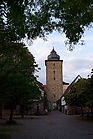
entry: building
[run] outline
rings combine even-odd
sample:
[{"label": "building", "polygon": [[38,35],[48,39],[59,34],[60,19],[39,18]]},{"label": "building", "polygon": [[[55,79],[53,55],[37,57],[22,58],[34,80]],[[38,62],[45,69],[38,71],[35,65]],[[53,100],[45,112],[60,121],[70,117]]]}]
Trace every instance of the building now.
[{"label": "building", "polygon": [[63,88],[64,83],[63,80],[63,67],[62,69],[63,65],[63,60],[60,60],[60,56],[58,55],[54,49],[54,47],[52,51],[51,50],[50,56],[49,54],[46,61],[45,59],[46,73],[46,79],[47,91],[47,95],[48,99],[51,104],[52,109],[55,109],[57,106],[57,102],[63,94],[63,89],[65,89],[65,85]]}]

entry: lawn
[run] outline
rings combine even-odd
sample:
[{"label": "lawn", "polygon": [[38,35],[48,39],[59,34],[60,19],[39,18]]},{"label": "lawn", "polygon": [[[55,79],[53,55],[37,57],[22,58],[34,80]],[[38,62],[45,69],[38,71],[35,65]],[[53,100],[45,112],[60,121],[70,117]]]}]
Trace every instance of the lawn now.
[{"label": "lawn", "polygon": [[8,134],[4,133],[0,133],[0,139],[11,139],[11,135],[7,133]]},{"label": "lawn", "polygon": [[6,123],[5,120],[0,120],[0,139],[11,139],[13,134],[17,133],[15,132],[21,132],[19,131],[23,129],[23,124],[19,122],[19,123],[15,125],[9,125],[4,123]]}]

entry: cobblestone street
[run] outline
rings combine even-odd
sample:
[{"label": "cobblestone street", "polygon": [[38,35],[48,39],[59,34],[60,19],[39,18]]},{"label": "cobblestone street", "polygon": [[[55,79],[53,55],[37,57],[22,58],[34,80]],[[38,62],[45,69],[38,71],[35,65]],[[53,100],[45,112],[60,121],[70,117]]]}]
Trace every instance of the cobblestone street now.
[{"label": "cobblestone street", "polygon": [[13,134],[12,139],[93,139],[93,121],[87,121],[81,120],[79,116],[66,115],[58,111],[54,111],[49,114],[50,115],[42,116],[38,116],[38,118],[29,119],[25,119],[23,122],[22,129],[20,132],[17,132]]}]

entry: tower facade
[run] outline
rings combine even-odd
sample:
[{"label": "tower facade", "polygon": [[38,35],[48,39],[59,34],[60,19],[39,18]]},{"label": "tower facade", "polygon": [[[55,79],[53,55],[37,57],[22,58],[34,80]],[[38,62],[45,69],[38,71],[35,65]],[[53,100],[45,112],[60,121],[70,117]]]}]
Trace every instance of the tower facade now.
[{"label": "tower facade", "polygon": [[50,54],[47,58],[47,60],[45,60],[46,70],[46,84],[48,89],[47,94],[48,99],[51,103],[52,104],[56,103],[57,101],[58,100],[59,100],[63,93],[63,81],[62,66],[63,60],[60,60],[60,56],[58,55],[54,49],[54,47]]}]

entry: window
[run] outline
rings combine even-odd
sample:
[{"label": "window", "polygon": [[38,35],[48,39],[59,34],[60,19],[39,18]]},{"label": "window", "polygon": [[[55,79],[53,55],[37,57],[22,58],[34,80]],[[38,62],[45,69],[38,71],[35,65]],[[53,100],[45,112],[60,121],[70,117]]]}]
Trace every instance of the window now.
[{"label": "window", "polygon": [[55,79],[55,70],[53,71],[54,75],[54,81]]}]

